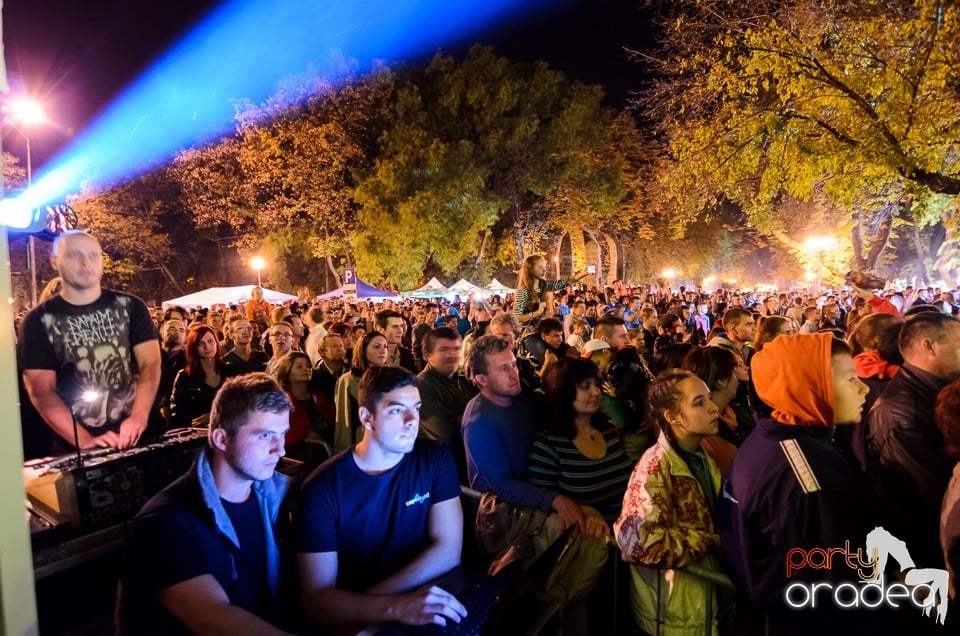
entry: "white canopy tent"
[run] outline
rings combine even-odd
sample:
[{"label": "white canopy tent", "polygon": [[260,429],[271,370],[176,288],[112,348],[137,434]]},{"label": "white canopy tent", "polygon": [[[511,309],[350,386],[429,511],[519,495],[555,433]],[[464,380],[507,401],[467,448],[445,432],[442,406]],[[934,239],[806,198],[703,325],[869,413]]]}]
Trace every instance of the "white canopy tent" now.
[{"label": "white canopy tent", "polygon": [[499,279],[494,278],[488,286],[487,284],[486,290],[492,294],[496,294],[500,295],[514,293],[516,290],[505,285],[498,280]]},{"label": "white canopy tent", "polygon": [[[161,306],[165,309],[170,307],[179,306],[186,308],[207,307],[214,305],[227,305],[245,302],[251,298],[252,290],[256,285],[246,285],[234,287],[213,287],[177,298],[163,301]],[[296,296],[261,287],[265,301],[274,304],[281,304],[298,300]]]},{"label": "white canopy tent", "polygon": [[449,287],[447,289],[446,295],[450,296],[454,294],[458,294],[462,296],[466,296],[470,294],[474,294],[486,296],[488,292],[482,288],[462,278]]},{"label": "white canopy tent", "polygon": [[402,295],[406,297],[415,298],[433,298],[443,296],[447,291],[447,289],[435,276],[423,286],[415,290],[408,292],[404,292]]}]

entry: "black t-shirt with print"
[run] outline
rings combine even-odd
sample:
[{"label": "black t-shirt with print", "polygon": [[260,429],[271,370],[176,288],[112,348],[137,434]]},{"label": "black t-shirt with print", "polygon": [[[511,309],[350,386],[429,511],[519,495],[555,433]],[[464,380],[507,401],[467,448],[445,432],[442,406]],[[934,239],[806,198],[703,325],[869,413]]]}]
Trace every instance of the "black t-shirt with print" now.
[{"label": "black t-shirt with print", "polygon": [[19,343],[19,360],[22,369],[54,370],[57,375],[57,392],[76,417],[78,422],[92,434],[99,435],[109,430],[117,431],[121,422],[129,415],[135,396],[138,369],[132,348],[137,345],[158,338],[155,326],[143,301],[131,295],[104,289],[97,301],[83,306],[72,305],[61,297],[54,297],[33,309],[23,321]]}]

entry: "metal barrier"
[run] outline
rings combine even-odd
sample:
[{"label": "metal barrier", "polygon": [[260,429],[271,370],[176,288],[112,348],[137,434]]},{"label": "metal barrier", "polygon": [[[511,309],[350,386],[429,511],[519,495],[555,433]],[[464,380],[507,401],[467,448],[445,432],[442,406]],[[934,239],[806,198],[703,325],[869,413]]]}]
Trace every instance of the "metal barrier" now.
[{"label": "metal barrier", "polygon": [[[672,568],[676,571],[679,571],[705,581],[708,585],[706,597],[704,628],[705,636],[713,636],[714,612],[714,599],[717,586],[734,591],[736,589],[732,581],[726,575],[719,571],[694,564],[679,568]],[[661,588],[664,570],[657,568],[650,568],[658,570],[656,607],[657,611],[656,621],[657,625],[657,636],[661,636],[664,625],[661,613]]]}]

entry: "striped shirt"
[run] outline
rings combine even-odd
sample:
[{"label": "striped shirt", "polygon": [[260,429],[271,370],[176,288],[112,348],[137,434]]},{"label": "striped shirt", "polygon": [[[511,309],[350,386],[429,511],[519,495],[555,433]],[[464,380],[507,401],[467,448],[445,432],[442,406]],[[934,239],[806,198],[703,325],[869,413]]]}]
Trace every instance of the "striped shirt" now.
[{"label": "striped shirt", "polygon": [[547,291],[557,292],[565,289],[570,286],[570,282],[566,280],[546,281],[541,279],[540,284],[535,291],[535,298],[531,301],[528,291],[526,287],[517,288],[514,303],[514,312],[517,317],[530,312],[534,310],[539,303],[539,299],[542,294]]},{"label": "striped shirt", "polygon": [[529,465],[529,481],[533,484],[566,496],[578,504],[592,506],[610,523],[618,518],[633,464],[624,452],[622,444],[614,427],[607,425],[600,428],[606,444],[606,455],[600,459],[591,459],[582,454],[572,440],[559,435],[543,433],[539,434],[532,447]]}]

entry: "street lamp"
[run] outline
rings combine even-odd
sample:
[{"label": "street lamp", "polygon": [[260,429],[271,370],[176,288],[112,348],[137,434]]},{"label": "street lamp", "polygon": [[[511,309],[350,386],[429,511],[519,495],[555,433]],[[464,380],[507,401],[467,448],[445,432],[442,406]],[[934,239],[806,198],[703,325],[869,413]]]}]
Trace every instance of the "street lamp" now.
[{"label": "street lamp", "polygon": [[818,297],[821,292],[822,278],[822,256],[823,252],[835,249],[837,245],[837,240],[832,236],[812,236],[807,238],[804,244],[804,248],[808,251],[815,252],[817,257],[817,291]]},{"label": "street lamp", "polygon": [[258,282],[258,286],[262,288],[261,270],[266,266],[266,262],[263,258],[259,256],[254,256],[250,261],[250,266],[256,270]]},{"label": "street lamp", "polygon": [[[32,187],[32,166],[31,133],[32,128],[47,121],[46,116],[40,103],[35,100],[27,98],[23,98],[11,102],[9,106],[9,120],[13,127],[25,136],[26,144],[26,163],[27,185],[28,190]],[[35,245],[34,237],[31,233],[28,237],[28,256],[30,276],[30,284],[31,306],[35,306],[37,302],[37,275]]]}]

